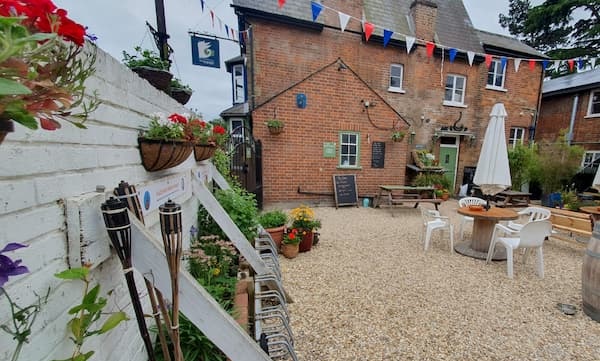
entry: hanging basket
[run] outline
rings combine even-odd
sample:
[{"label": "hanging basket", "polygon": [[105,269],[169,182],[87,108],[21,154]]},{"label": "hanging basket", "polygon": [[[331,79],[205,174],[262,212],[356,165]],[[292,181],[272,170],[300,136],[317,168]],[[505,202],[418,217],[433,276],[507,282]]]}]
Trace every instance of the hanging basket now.
[{"label": "hanging basket", "polygon": [[184,105],[189,101],[192,95],[192,91],[190,90],[183,89],[177,88],[172,88],[170,89],[171,97],[181,104]]},{"label": "hanging basket", "polygon": [[205,145],[195,144],[194,147],[194,155],[195,159],[197,162],[205,160],[211,158],[214,154],[216,150],[216,145]]},{"label": "hanging basket", "polygon": [[192,143],[176,140],[172,140],[166,141],[162,140],[148,139],[140,137],[138,141],[142,163],[145,169],[150,172],[162,170],[174,167],[184,162],[189,156],[193,149]]},{"label": "hanging basket", "polygon": [[131,68],[136,73],[142,78],[148,81],[151,85],[160,90],[167,92],[169,91],[171,82],[173,75],[167,71],[159,69],[149,67],[145,66]]},{"label": "hanging basket", "polygon": [[0,119],[0,144],[2,143],[7,134],[14,131],[14,124],[12,120],[8,119]]},{"label": "hanging basket", "polygon": [[283,126],[281,127],[268,127],[269,133],[275,135],[279,134],[283,132],[284,127]]}]

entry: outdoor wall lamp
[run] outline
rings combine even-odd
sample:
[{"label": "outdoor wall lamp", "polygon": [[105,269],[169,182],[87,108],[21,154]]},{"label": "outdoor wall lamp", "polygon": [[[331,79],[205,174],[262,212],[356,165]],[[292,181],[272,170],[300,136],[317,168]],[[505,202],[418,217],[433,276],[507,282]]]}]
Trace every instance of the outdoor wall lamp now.
[{"label": "outdoor wall lamp", "polygon": [[135,283],[132,265],[131,240],[131,226],[128,214],[128,209],[126,203],[111,196],[101,207],[105,225],[107,231],[112,245],[116,252],[121,262],[126,281],[140,333],[150,360],[154,360],[153,343],[148,332],[144,314]]},{"label": "outdoor wall lamp", "polygon": [[473,147],[476,145],[476,136],[473,134],[469,136],[469,144],[472,148]]},{"label": "outdoor wall lamp", "polygon": [[411,131],[410,134],[408,141],[409,144],[413,144],[416,134],[414,131]]}]

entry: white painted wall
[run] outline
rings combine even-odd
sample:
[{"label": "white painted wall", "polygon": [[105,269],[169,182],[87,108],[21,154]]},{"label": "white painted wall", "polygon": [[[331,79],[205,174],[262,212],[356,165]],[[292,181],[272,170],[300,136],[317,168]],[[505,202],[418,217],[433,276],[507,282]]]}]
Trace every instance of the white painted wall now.
[{"label": "white painted wall", "polygon": [[[15,123],[15,132],[9,134],[0,147],[0,249],[8,242],[22,242],[30,247],[7,254],[12,258],[21,258],[30,270],[29,274],[12,278],[5,287],[12,298],[22,305],[28,305],[36,300],[35,293],[42,294],[50,287],[50,299],[36,321],[30,343],[23,348],[20,361],[44,361],[67,358],[72,353],[72,342],[67,339],[66,323],[70,319],[66,311],[81,300],[82,284],[78,282],[63,282],[55,278],[54,274],[68,268],[68,244],[78,239],[68,240],[65,201],[95,191],[97,185],[104,185],[108,194],[122,179],[137,186],[171,175],[188,172],[197,165],[192,156],[177,168],[151,173],[146,172],[142,166],[137,145],[138,129],[149,122],[148,114],[157,113],[185,112],[184,108],[165,94],[155,89],[115,59],[99,49],[95,76],[87,81],[87,91],[96,90],[103,103],[85,123],[88,129],[81,130],[65,122],[62,129],[52,132],[42,130],[30,131]],[[132,361],[147,359],[139,334],[119,261],[113,253],[108,259],[94,266],[92,273],[94,281],[101,284],[102,295],[114,289],[107,308],[111,310],[124,309],[131,319],[104,337],[93,336],[83,350],[96,350],[93,360]],[[182,204],[185,240],[189,244],[189,227],[196,222],[197,200],[191,197],[191,190],[173,201]],[[15,344],[8,335],[0,331],[0,361],[9,359]],[[160,238],[158,215],[156,210],[146,218],[146,225]],[[0,295],[0,325],[9,320],[8,303]],[[138,292],[147,294],[142,282],[138,282]],[[151,314],[146,297],[145,313]]]}]

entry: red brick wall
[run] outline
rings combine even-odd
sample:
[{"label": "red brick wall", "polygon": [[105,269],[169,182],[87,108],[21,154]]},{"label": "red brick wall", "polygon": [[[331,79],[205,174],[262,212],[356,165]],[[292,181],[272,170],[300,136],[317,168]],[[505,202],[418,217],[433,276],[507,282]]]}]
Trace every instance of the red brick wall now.
[{"label": "red brick wall", "polygon": [[[462,183],[463,166],[476,166],[479,151],[492,106],[501,101],[507,110],[506,131],[507,137],[511,126],[528,128],[531,122],[529,113],[520,114],[524,108],[536,109],[542,69],[538,64],[532,72],[524,61],[516,74],[511,60],[507,66],[505,86],[506,92],[486,89],[487,71],[484,63],[467,64],[466,56],[451,63],[446,58],[443,63],[439,57],[427,58],[424,46],[418,46],[407,56],[406,49],[390,46],[384,48],[381,43],[364,42],[360,33],[328,28],[317,31],[249,18],[253,31],[248,53],[250,58],[249,65],[255,72],[249,79],[255,86],[251,96],[258,106],[340,57],[363,80],[411,124],[411,130],[416,133],[414,145],[419,143],[438,155],[440,143],[432,144],[432,134],[442,126],[452,125],[462,112],[461,124],[477,136],[476,146],[471,146],[466,138],[461,139],[457,177],[457,185]],[[367,126],[360,100],[365,99],[378,103],[369,111],[383,111],[384,104],[365,88],[360,91],[337,77],[337,67],[327,80],[322,80],[308,96],[308,107],[303,110],[295,108],[295,89],[253,112],[255,136],[264,142],[264,167],[265,203],[301,197],[295,193],[298,185],[314,184],[311,189],[325,190],[332,189],[331,174],[336,173],[335,161],[322,158],[322,141],[336,141],[340,127],[358,127],[363,135],[366,131],[374,141],[388,139]],[[406,150],[396,151],[400,145],[396,144],[387,147],[385,170],[370,170],[370,147],[363,144],[361,156],[363,171],[356,171],[358,177],[359,193],[373,192],[376,185],[388,180],[396,184],[404,184],[404,162],[411,161]],[[443,106],[445,76],[450,73],[467,76],[465,108]],[[388,92],[390,63],[404,64],[403,94]],[[279,138],[267,135],[263,122],[272,116],[276,106],[278,118],[286,121],[286,136]],[[281,162],[281,154],[288,144],[293,147],[292,152],[302,151],[304,155],[295,157],[302,162]],[[290,143],[290,127],[304,133],[305,145]],[[350,10],[356,12],[356,5],[345,5],[353,2],[341,1],[334,8],[344,11],[346,6],[353,6]],[[288,176],[282,178],[280,168],[293,171],[293,180]],[[348,28],[361,28],[355,20],[351,20]],[[392,152],[403,160],[389,160]],[[323,130],[315,137],[315,124]],[[337,17],[331,20],[334,26],[339,26]],[[281,102],[289,102],[285,108]],[[311,125],[305,126],[307,118]],[[406,140],[401,147],[407,147]]]},{"label": "red brick wall", "polygon": [[415,34],[418,39],[423,39],[429,41],[434,41],[435,27],[437,15],[437,8],[434,3],[427,1],[415,1],[411,6],[411,14],[414,20],[415,26]]}]

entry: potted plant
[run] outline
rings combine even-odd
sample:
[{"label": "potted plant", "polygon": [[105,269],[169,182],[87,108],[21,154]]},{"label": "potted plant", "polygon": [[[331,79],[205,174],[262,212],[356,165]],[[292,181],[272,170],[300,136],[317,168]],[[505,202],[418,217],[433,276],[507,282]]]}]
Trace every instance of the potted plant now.
[{"label": "potted plant", "polygon": [[277,249],[279,249],[281,245],[286,224],[288,220],[287,215],[283,211],[279,210],[274,210],[263,213],[259,217],[259,222],[271,236],[276,245]]},{"label": "potted plant", "polygon": [[188,102],[191,97],[193,90],[188,85],[182,84],[180,80],[174,77],[171,81],[170,88],[170,96],[184,106]]},{"label": "potted plant", "polygon": [[316,219],[314,212],[309,206],[301,205],[291,211],[292,224],[291,227],[297,229],[302,238],[299,248],[300,252],[310,251],[312,247],[314,239],[314,231],[321,227],[321,223],[320,220]]},{"label": "potted plant", "polygon": [[187,118],[174,114],[167,117],[161,114],[154,114],[151,119],[148,128],[142,131],[138,141],[143,166],[148,172],[161,170],[173,167],[179,165],[187,159],[193,150],[193,142],[189,139],[185,138],[184,128],[187,123]]},{"label": "potted plant", "polygon": [[[99,104],[95,94],[88,94],[84,100],[85,82],[94,72],[93,65],[96,59],[96,50],[93,46],[84,52],[83,46],[86,35],[85,27],[74,22],[66,16],[66,11],[57,8],[52,2],[48,0],[44,6],[32,12],[32,4],[21,1],[0,2],[0,40],[2,50],[0,56],[0,144],[8,133],[14,130],[13,121],[35,131],[39,126],[47,130],[55,130],[61,127],[59,120],[66,120],[80,128],[86,128],[83,124],[87,117]],[[81,112],[75,114],[70,110],[77,107]]]},{"label": "potted plant", "polygon": [[151,85],[160,90],[168,92],[171,84],[171,80],[173,76],[169,71],[170,65],[170,61],[161,59],[159,55],[154,51],[137,47],[133,48],[137,54],[130,54],[123,50],[123,63],[140,76],[148,81]]},{"label": "potted plant", "polygon": [[270,133],[273,134],[279,134],[282,132],[285,125],[284,122],[278,119],[268,119],[265,124],[268,128]]},{"label": "potted plant", "polygon": [[301,241],[301,237],[299,234],[299,230],[295,228],[291,228],[284,236],[282,242],[281,249],[281,253],[287,258],[294,258],[298,255],[299,251],[299,245]]},{"label": "potted plant", "polygon": [[404,139],[405,135],[405,132],[401,131],[394,131],[393,133],[392,131],[391,137],[392,141],[396,142],[400,142]]},{"label": "potted plant", "polygon": [[170,116],[178,118],[184,124],[184,138],[192,142],[194,147],[194,156],[197,162],[211,158],[214,154],[218,146],[222,146],[226,141],[228,137],[227,130],[220,124],[213,122],[206,122],[195,115],[181,115],[176,113]]}]

